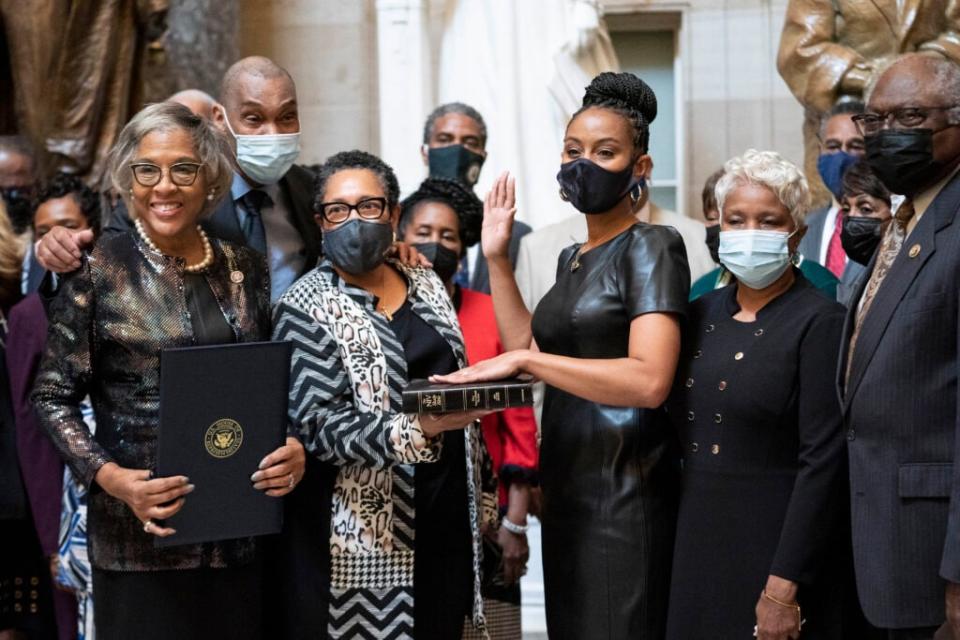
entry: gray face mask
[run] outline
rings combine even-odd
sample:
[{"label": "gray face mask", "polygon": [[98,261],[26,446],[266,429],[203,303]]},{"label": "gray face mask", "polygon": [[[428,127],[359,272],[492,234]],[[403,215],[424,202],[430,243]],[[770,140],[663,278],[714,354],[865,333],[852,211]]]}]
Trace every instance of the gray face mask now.
[{"label": "gray face mask", "polygon": [[358,275],[371,271],[384,262],[386,253],[393,243],[393,227],[388,224],[354,218],[344,223],[338,227],[323,233],[323,249],[325,257],[329,259],[334,266],[352,275]]}]

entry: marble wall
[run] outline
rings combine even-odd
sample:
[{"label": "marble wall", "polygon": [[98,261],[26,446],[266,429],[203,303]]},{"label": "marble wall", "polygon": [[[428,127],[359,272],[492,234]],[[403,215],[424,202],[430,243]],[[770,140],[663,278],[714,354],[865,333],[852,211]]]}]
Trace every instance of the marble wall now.
[{"label": "marble wall", "polygon": [[318,163],[337,151],[356,148],[377,152],[379,148],[377,50],[377,34],[374,0],[240,0],[239,5],[239,51],[241,56],[264,54],[289,70],[297,84],[303,135],[301,161],[307,164]]}]

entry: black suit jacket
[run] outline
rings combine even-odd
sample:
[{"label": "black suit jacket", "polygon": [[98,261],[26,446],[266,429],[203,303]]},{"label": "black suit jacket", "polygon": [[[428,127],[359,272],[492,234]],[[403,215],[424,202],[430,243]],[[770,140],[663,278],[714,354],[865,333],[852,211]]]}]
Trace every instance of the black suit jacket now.
[{"label": "black suit jacket", "polygon": [[[316,266],[321,253],[321,233],[314,219],[313,204],[313,187],[314,175],[304,168],[295,164],[279,182],[290,205],[291,221],[303,239],[306,253],[305,264],[300,276]],[[228,192],[210,216],[201,221],[201,225],[210,236],[245,246],[246,239],[240,226],[235,205]],[[122,201],[113,211],[105,228],[106,232],[131,230],[132,223]]]},{"label": "black suit jacket", "polygon": [[[470,289],[488,294],[490,293],[489,274],[488,265],[485,257],[480,250],[473,270],[470,274]],[[520,221],[515,221],[513,225],[510,241],[508,247],[508,255],[512,265],[515,269],[519,251],[521,239],[526,235],[532,231],[531,227]]]},{"label": "black suit jacket", "polygon": [[853,357],[849,383],[844,390],[844,372],[857,306],[868,278],[863,278],[847,313],[838,376],[844,414],[850,466],[851,523],[858,592],[863,609],[871,624],[885,628],[936,626],[944,621],[944,579],[960,583],[960,467],[954,467],[958,443],[958,328],[960,324],[960,220],[960,174],[942,189],[904,243],[863,323]]}]

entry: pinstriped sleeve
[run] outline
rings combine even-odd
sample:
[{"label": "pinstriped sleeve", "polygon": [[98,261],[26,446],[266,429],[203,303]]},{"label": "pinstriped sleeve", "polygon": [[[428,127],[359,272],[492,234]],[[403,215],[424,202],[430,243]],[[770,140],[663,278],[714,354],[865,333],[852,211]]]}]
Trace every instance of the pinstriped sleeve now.
[{"label": "pinstriped sleeve", "polygon": [[394,464],[408,464],[437,461],[440,453],[440,439],[425,437],[417,420],[402,414],[377,414],[358,410],[352,400],[353,391],[336,342],[326,325],[287,300],[281,300],[275,311],[274,341],[291,341],[292,351],[288,417],[293,429],[299,436],[308,451],[322,461],[340,465],[360,464],[374,468],[384,468]]}]

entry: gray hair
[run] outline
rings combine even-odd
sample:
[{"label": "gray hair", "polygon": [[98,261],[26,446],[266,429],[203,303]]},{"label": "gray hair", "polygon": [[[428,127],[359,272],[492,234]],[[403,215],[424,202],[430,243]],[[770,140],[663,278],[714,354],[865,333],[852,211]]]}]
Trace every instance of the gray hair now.
[{"label": "gray hair", "polygon": [[794,221],[796,228],[803,226],[805,216],[810,206],[810,197],[807,179],[797,166],[784,158],[778,152],[749,149],[744,153],[727,161],[724,166],[725,173],[718,181],[716,187],[716,198],[722,221],[726,198],[737,187],[746,184],[752,184],[765,187],[775,194],[780,202],[789,212]]},{"label": "gray hair", "polygon": [[453,102],[441,105],[435,108],[429,115],[425,123],[423,133],[423,144],[428,146],[436,121],[441,117],[453,113],[464,115],[474,120],[478,123],[480,131],[481,145],[485,147],[487,139],[487,128],[484,120],[480,113],[472,107],[466,104],[458,102]]},{"label": "gray hair", "polygon": [[130,197],[133,180],[133,173],[130,166],[144,137],[156,131],[182,130],[190,136],[195,151],[203,165],[202,169],[206,188],[213,198],[205,198],[202,216],[212,212],[222,196],[229,191],[233,176],[233,172],[229,157],[230,151],[226,139],[204,119],[194,114],[185,106],[175,103],[166,102],[149,105],[136,114],[123,129],[110,153],[108,161],[108,175],[111,186],[123,199],[131,216],[135,215]]}]

